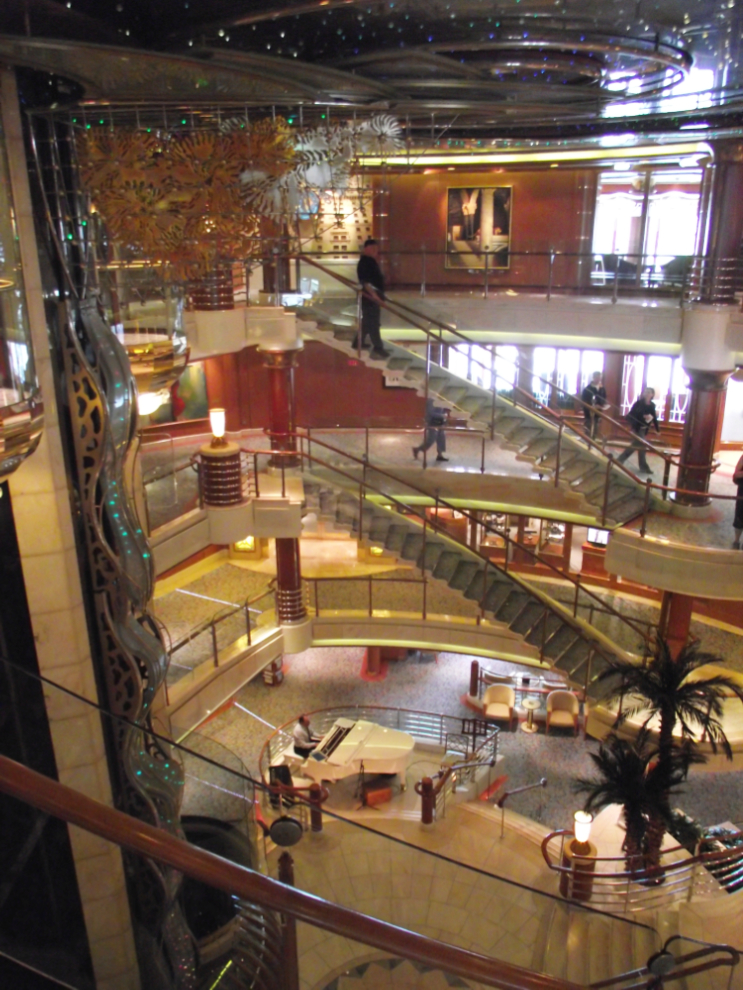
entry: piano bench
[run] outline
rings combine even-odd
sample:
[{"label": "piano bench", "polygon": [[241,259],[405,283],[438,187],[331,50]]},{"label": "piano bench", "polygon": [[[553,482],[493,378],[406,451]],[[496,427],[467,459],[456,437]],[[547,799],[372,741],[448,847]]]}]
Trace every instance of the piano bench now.
[{"label": "piano bench", "polygon": [[363,784],[362,791],[362,805],[371,807],[391,801],[393,792],[389,776],[385,776],[368,781]]}]

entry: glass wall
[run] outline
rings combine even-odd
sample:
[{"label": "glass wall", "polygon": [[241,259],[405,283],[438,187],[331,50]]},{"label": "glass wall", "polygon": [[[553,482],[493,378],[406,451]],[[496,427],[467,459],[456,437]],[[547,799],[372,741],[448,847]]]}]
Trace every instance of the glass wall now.
[{"label": "glass wall", "polygon": [[682,284],[688,268],[688,259],[695,253],[702,170],[697,168],[681,168],[649,170],[631,170],[623,163],[618,163],[613,170],[601,174],[598,187],[593,240],[594,264],[593,284],[608,284],[616,278],[626,283],[634,281],[639,285],[673,286]]},{"label": "glass wall", "polygon": [[675,358],[661,355],[636,355],[625,355],[623,368],[621,412],[626,415],[645,387],[652,387],[655,391],[654,402],[656,407],[658,420],[678,424],[684,423],[689,394],[689,379],[682,366],[680,357]]}]

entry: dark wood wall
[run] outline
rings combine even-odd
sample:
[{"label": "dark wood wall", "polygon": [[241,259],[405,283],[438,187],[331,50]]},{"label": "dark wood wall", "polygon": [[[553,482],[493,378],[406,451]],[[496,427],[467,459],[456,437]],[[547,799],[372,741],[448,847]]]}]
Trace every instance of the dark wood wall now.
[{"label": "dark wood wall", "polygon": [[[545,257],[527,257],[520,252],[546,253],[551,250],[573,254],[590,249],[595,203],[597,172],[590,169],[548,168],[529,171],[451,172],[444,170],[422,174],[394,175],[384,180],[388,194],[382,197],[386,217],[376,223],[382,235],[386,269],[392,284],[419,284],[422,272],[422,245],[426,247],[426,281],[431,285],[480,285],[483,273],[470,274],[465,270],[447,269],[444,263],[447,215],[447,188],[455,187],[511,186],[511,257],[509,270],[489,272],[489,284],[495,287],[500,282],[511,285],[547,285],[549,260]],[[555,286],[577,284],[579,273],[576,259],[557,256],[552,274]]]},{"label": "dark wood wall", "polygon": [[[386,387],[381,372],[371,368],[322,343],[308,341],[298,355],[295,373],[296,422],[298,426],[321,427],[336,426],[419,426],[423,421],[424,401],[411,389]],[[267,428],[269,420],[268,378],[258,348],[252,347],[238,353],[211,358],[205,361],[209,406],[223,406],[227,411],[227,429]]]}]

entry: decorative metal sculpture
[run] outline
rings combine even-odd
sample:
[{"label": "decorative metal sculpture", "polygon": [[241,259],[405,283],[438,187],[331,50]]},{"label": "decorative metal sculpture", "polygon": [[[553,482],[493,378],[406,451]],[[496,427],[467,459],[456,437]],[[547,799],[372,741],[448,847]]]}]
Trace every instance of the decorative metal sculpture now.
[{"label": "decorative metal sculpture", "polygon": [[[63,352],[71,422],[73,430],[81,512],[83,520],[99,638],[102,649],[101,669],[112,714],[111,731],[118,759],[118,802],[124,811],[178,835],[183,779],[180,764],[162,743],[150,734],[150,708],[166,673],[166,654],[147,613],[154,578],[151,555],[125,483],[125,465],[135,433],[136,417],[134,387],[124,349],[101,316],[95,298],[78,304],[84,348],[69,316],[64,328]],[[131,871],[136,891],[141,950],[158,952],[147,932],[162,932],[167,967],[178,990],[189,990],[194,985],[195,959],[190,935],[176,901],[180,876],[151,862]]]}]

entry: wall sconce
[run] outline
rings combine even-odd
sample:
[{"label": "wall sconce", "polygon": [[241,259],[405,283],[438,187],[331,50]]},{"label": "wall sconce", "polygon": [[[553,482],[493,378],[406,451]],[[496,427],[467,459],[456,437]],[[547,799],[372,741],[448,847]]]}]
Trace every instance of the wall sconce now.
[{"label": "wall sconce", "polygon": [[209,417],[212,436],[211,447],[216,448],[227,446],[227,442],[225,438],[226,426],[226,410],[223,408],[214,408],[209,410]]},{"label": "wall sconce", "polygon": [[[593,815],[580,809],[574,813],[574,831],[575,839],[574,848],[576,852],[587,852],[589,843]],[[585,847],[580,849],[577,847]]]}]

